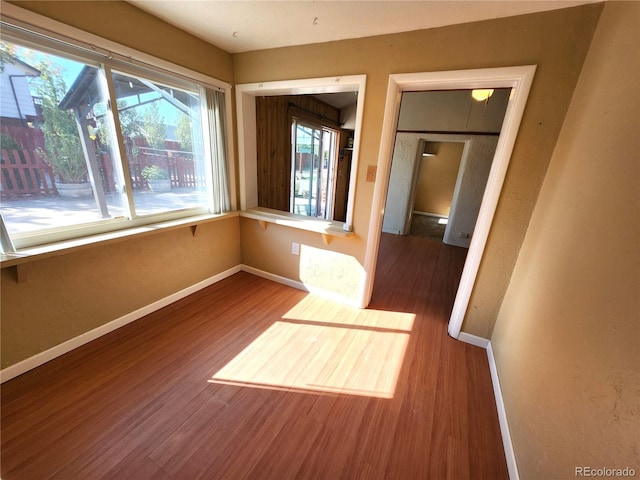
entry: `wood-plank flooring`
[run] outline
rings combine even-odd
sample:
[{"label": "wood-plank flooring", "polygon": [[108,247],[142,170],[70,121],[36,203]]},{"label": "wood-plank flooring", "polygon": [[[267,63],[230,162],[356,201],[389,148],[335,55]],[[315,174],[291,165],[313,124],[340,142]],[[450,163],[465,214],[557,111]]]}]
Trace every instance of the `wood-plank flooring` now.
[{"label": "wood-plank flooring", "polygon": [[424,238],[383,235],[373,300],[368,310],[353,309],[242,272],[1,385],[1,476],[3,480],[84,479],[442,479],[499,479],[508,477],[485,350],[450,339],[445,331],[466,251]]}]

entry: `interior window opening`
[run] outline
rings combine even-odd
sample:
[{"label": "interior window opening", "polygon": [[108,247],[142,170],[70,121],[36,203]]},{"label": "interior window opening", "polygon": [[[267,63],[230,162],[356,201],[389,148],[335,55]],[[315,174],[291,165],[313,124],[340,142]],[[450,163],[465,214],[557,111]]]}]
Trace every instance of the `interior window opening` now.
[{"label": "interior window opening", "polygon": [[[352,233],[356,176],[358,165],[366,75],[353,76],[290,80],[236,85],[239,159],[240,208],[260,216],[266,210],[271,218],[280,212],[301,217],[300,228],[331,228],[348,234]],[[298,124],[317,129],[314,153],[322,151],[318,142],[322,141],[324,154],[320,153],[315,168],[306,167],[303,159],[299,159],[296,166],[296,128]]]}]

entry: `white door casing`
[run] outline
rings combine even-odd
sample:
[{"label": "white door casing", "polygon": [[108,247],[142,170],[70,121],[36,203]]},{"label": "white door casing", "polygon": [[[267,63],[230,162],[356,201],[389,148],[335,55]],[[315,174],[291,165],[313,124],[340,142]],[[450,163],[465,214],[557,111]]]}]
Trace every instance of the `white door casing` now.
[{"label": "white door casing", "polygon": [[370,303],[373,288],[388,184],[401,99],[403,91],[417,91],[488,88],[511,88],[512,90],[479,213],[451,315],[448,330],[450,335],[455,338],[459,336],[497,205],[535,72],[536,65],[467,70],[398,74],[390,75],[389,79],[377,167],[378,173],[374,189],[368,235],[361,302],[363,308]]}]

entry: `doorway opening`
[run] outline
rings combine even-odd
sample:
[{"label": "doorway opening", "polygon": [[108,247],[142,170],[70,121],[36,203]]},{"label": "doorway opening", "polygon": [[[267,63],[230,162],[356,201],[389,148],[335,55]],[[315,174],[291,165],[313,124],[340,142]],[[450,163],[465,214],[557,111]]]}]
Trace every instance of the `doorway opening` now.
[{"label": "doorway opening", "polygon": [[449,322],[448,331],[452,337],[459,338],[461,329],[495,212],[511,155],[535,71],[536,66],[522,66],[486,69],[390,75],[378,162],[378,176],[375,186],[365,262],[366,277],[363,290],[362,305],[368,305],[372,294],[390,176],[401,102],[403,92],[415,92],[435,90],[444,90],[509,88],[511,91],[495,153],[490,169],[465,263]]},{"label": "doorway opening", "polygon": [[441,142],[421,140],[418,150],[417,165],[415,177],[416,188],[412,203],[408,225],[408,234],[439,241],[443,241],[448,227],[452,200],[454,196],[456,182],[465,146],[465,142]]}]

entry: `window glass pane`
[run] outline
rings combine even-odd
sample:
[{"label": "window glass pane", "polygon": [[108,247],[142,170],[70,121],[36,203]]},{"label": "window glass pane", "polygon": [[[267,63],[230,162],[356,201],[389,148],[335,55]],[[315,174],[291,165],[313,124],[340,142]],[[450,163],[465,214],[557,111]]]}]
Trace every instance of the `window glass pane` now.
[{"label": "window glass pane", "polygon": [[184,209],[208,207],[208,200],[201,118],[201,98],[196,84],[190,89],[164,85],[142,78],[114,72],[112,76],[116,93],[118,114],[123,134],[129,173],[133,190],[134,204],[136,215],[146,215]]},{"label": "window glass pane", "polygon": [[292,128],[294,141],[291,184],[292,188],[291,207],[290,211],[296,214],[327,219],[332,219],[333,212],[331,211],[333,203],[337,141],[337,131],[309,124],[303,124],[294,119]]},{"label": "window glass pane", "polygon": [[4,41],[0,44],[1,62],[0,110],[1,156],[0,185],[2,215],[10,234],[21,234],[100,221],[125,215],[120,178],[111,153],[111,129],[100,79],[101,71],[93,66]]}]

